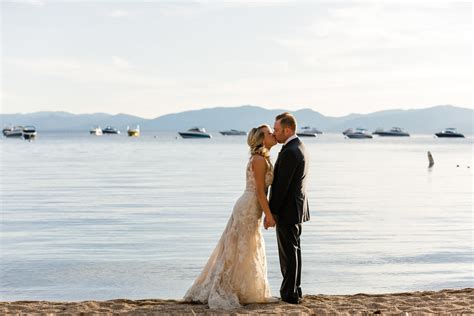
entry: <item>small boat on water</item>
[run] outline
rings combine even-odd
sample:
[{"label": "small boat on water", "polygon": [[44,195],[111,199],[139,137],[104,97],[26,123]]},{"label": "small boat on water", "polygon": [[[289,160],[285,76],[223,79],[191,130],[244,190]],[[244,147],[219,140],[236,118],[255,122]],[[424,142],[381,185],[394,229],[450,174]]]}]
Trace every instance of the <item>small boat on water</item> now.
[{"label": "small boat on water", "polygon": [[321,134],[323,133],[319,130],[315,128],[308,126],[303,126],[299,132],[297,132],[297,136],[302,137],[317,137],[317,134]]},{"label": "small boat on water", "polygon": [[380,128],[376,129],[377,130],[372,133],[373,135],[384,136],[410,136],[410,134],[402,130],[401,128],[397,127],[393,127],[388,131],[384,131],[384,130]]},{"label": "small boat on water", "polygon": [[93,127],[90,131],[91,136],[92,135],[96,135],[98,136],[103,135],[103,132],[101,128],[99,127],[101,126],[95,126],[97,127]]},{"label": "small boat on water", "polygon": [[248,134],[244,131],[241,131],[233,129],[229,130],[223,131],[220,131],[220,133],[225,136],[237,136],[246,135]]},{"label": "small boat on water", "polygon": [[3,134],[5,137],[12,138],[22,138],[28,140],[33,139],[37,136],[37,132],[35,127],[33,126],[15,126],[13,127],[7,127],[3,129]]},{"label": "small boat on water", "polygon": [[25,126],[23,129],[23,138],[26,140],[30,140],[36,138],[37,134],[36,128],[33,126]]},{"label": "small boat on water", "polygon": [[127,130],[128,136],[133,137],[138,137],[140,134],[140,128],[138,124],[137,127],[135,129],[131,129],[131,128],[127,126]]},{"label": "small boat on water", "polygon": [[462,134],[457,132],[456,128],[447,128],[441,131],[442,132],[435,133],[436,136],[440,138],[462,138],[466,137]]},{"label": "small boat on water", "polygon": [[103,134],[120,134],[120,131],[115,128],[111,126],[107,126],[106,128],[102,130]]},{"label": "small boat on water", "polygon": [[16,138],[22,138],[23,136],[23,126],[14,126],[12,127],[8,127],[3,129],[3,133],[5,137]]},{"label": "small boat on water", "polygon": [[206,128],[196,127],[192,127],[194,128],[190,128],[188,131],[184,132],[179,132],[179,135],[183,138],[210,138],[212,137],[211,134],[207,133],[205,129]]},{"label": "small boat on water", "polygon": [[370,134],[369,134],[367,130],[363,128],[356,128],[356,131],[352,130],[346,133],[346,137],[353,139],[361,139],[372,138],[374,137]]}]

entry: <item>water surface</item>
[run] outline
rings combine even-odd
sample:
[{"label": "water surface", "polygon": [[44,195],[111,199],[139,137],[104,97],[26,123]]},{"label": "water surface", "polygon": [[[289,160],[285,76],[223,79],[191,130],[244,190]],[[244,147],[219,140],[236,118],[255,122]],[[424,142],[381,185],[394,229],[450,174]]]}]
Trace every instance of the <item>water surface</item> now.
[{"label": "water surface", "polygon": [[[41,133],[35,142],[1,138],[1,225],[0,300],[73,300],[127,298],[180,298],[201,270],[219,238],[231,213],[233,204],[244,190],[248,153],[245,137],[225,137],[216,135],[210,140],[179,140],[174,133],[144,133],[140,138],[130,138],[120,135],[98,137],[75,133]],[[303,266],[303,292],[313,294],[377,293],[473,287],[472,178],[473,139],[437,139],[427,135],[414,135],[409,138],[375,138],[371,140],[351,140],[335,134],[326,134],[316,139],[304,139],[312,160],[308,186],[312,221],[304,224],[302,238]],[[281,280],[274,229],[264,232],[272,293],[277,296]],[[435,166],[428,170],[427,150],[433,153]],[[280,145],[271,150],[273,159],[277,157]]]}]

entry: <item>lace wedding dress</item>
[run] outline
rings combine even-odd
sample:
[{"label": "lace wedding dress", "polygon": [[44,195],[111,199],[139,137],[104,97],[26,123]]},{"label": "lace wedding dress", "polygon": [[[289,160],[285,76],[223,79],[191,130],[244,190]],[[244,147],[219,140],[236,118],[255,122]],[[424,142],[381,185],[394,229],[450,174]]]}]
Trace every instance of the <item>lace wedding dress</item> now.
[{"label": "lace wedding dress", "polygon": [[[254,175],[250,157],[246,170],[246,189],[234,206],[232,214],[220,239],[202,271],[184,297],[184,301],[207,303],[210,308],[231,309],[239,307],[243,304],[275,302],[275,298],[271,297],[267,276],[265,246],[261,230],[262,224],[262,211],[257,200]],[[273,175],[273,167],[269,162],[265,179],[265,189],[272,183]]]}]

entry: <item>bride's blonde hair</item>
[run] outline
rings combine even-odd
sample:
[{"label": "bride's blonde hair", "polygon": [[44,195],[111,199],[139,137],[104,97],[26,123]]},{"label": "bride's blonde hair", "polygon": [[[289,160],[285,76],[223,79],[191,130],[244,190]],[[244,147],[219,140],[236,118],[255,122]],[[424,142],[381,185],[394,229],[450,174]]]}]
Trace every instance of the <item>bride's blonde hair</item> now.
[{"label": "bride's blonde hair", "polygon": [[266,124],[264,124],[256,128],[253,128],[249,131],[247,141],[248,146],[249,144],[250,150],[250,154],[253,155],[260,155],[267,159],[271,158],[270,157],[270,154],[268,149],[264,147],[263,141],[265,136],[264,132],[264,128],[269,128],[267,129],[271,130],[270,126]]}]

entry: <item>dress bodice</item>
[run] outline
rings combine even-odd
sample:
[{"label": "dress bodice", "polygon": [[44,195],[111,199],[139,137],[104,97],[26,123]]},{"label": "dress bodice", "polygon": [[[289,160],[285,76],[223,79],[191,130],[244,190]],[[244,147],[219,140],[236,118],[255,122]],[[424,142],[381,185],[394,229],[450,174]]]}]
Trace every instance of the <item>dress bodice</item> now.
[{"label": "dress bodice", "polygon": [[[252,165],[253,155],[249,160],[246,170],[246,191],[255,191],[256,189],[255,179],[253,170]],[[266,160],[268,168],[265,177],[265,191],[267,191],[273,180],[273,166],[269,160]]]}]

